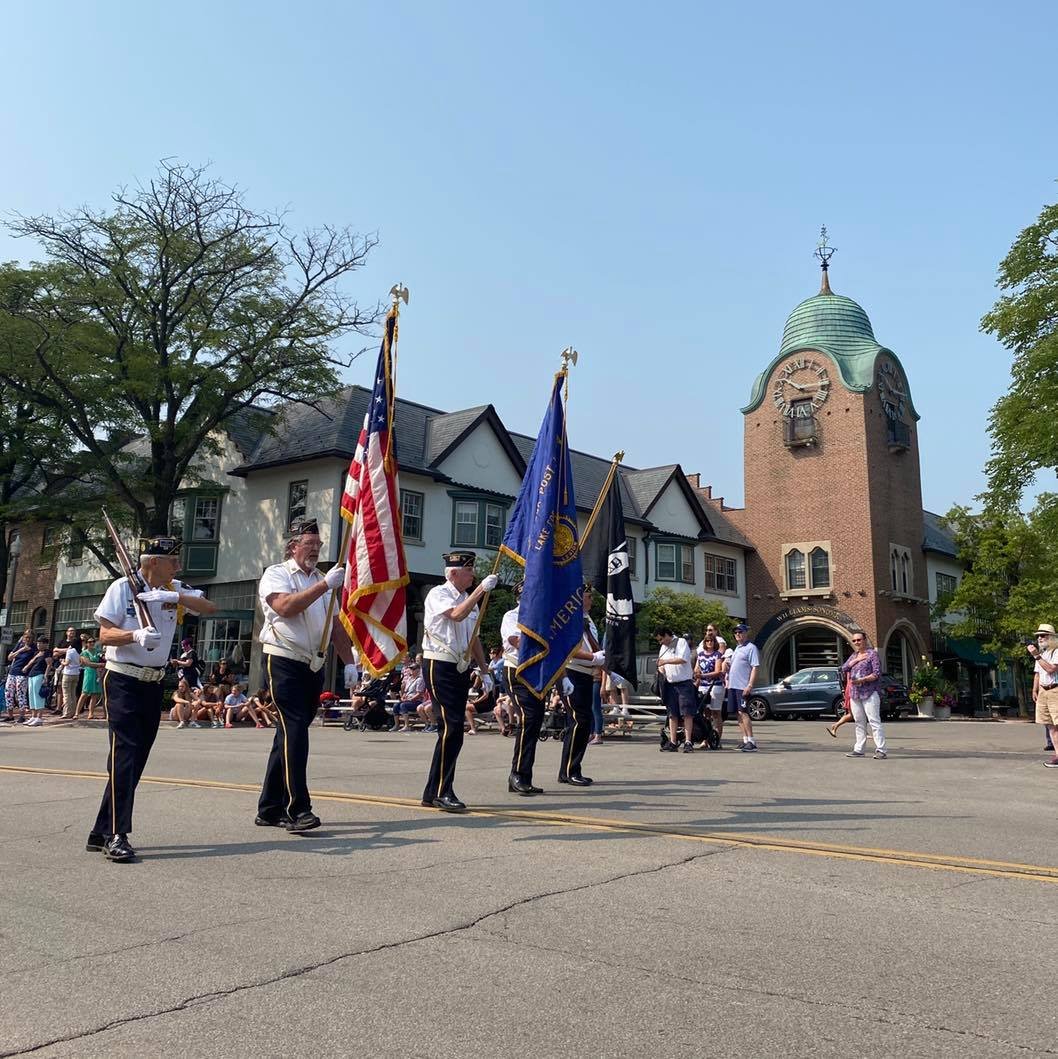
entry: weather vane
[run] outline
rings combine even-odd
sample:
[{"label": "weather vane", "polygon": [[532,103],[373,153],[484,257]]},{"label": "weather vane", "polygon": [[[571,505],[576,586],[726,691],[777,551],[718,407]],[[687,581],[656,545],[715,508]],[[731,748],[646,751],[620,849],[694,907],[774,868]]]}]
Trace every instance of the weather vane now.
[{"label": "weather vane", "polygon": [[829,262],[837,248],[829,246],[827,228],[823,225],[820,231],[820,240],[818,245],[813,253],[819,260],[824,273],[828,272]]}]

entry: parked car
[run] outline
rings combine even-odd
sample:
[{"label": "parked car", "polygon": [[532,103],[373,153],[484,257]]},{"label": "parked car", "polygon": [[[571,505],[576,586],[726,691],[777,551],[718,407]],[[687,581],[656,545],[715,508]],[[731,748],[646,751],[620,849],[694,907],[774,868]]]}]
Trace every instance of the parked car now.
[{"label": "parked car", "polygon": [[[813,667],[800,670],[774,684],[754,688],[746,703],[752,720],[757,721],[770,717],[815,716],[826,714],[840,716],[843,711],[843,693],[837,667]],[[907,687],[888,674],[881,674],[881,714],[884,721],[915,713],[915,708],[910,701]]]},{"label": "parked car", "polygon": [[752,720],[759,721],[771,717],[786,717],[798,715],[840,714],[843,710],[843,693],[837,667],[815,667],[800,670],[773,684],[753,689],[747,701],[747,709]]}]

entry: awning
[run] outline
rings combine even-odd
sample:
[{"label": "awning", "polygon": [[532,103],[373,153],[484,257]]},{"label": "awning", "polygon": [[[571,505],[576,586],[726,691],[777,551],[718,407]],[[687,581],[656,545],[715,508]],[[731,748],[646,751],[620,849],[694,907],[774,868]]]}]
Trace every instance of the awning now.
[{"label": "awning", "polygon": [[962,638],[948,638],[946,642],[951,653],[970,665],[986,668],[995,667],[998,663],[997,657],[983,650],[980,641],[973,637],[964,637]]}]

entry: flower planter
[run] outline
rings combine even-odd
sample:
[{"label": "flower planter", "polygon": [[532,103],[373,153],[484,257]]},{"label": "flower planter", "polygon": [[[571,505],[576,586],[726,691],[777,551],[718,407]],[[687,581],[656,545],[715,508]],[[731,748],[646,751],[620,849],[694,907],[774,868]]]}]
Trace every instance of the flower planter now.
[{"label": "flower planter", "polygon": [[949,720],[951,716],[951,707],[946,705],[936,704],[934,706],[933,716],[938,720]]},{"label": "flower planter", "polygon": [[936,716],[935,711],[935,704],[932,696],[924,696],[918,704],[918,716],[933,718]]}]

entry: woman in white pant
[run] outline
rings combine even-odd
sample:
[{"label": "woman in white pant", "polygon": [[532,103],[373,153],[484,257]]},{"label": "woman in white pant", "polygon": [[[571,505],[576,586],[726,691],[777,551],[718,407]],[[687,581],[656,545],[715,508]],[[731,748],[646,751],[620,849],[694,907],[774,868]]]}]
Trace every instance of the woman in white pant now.
[{"label": "woman in white pant", "polygon": [[845,756],[856,758],[864,757],[868,723],[876,747],[874,759],[883,759],[887,757],[884,733],[880,717],[881,668],[877,650],[868,647],[865,634],[858,631],[852,634],[851,640],[855,653],[847,659],[842,668],[847,675],[850,689],[849,699],[855,724],[856,737],[853,750]]}]

